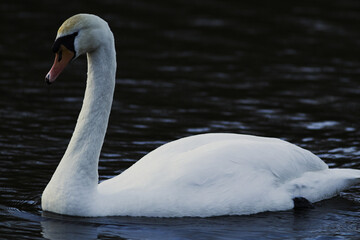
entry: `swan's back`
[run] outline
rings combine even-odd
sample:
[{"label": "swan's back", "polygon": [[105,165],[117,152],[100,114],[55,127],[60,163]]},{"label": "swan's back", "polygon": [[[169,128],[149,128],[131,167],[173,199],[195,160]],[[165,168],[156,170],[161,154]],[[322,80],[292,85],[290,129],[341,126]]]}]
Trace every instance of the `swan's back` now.
[{"label": "swan's back", "polygon": [[[202,134],[183,138],[163,145],[146,155],[123,173],[109,180],[103,185],[123,181],[125,178],[133,183],[165,180],[169,178],[183,177],[185,181],[192,182],[196,178],[203,181],[210,176],[215,176],[222,172],[241,172],[245,175],[245,170],[267,171],[274,176],[280,181],[284,181],[298,177],[303,173],[307,171],[316,171],[329,168],[322,160],[310,152],[287,142],[274,138],[268,138],[237,134]],[[141,171],[141,177],[139,178],[133,171]],[[207,176],[202,176],[202,171]]]},{"label": "swan's back", "polygon": [[[178,216],[180,211],[184,216],[206,216],[228,214],[246,214],[264,211],[290,209],[293,205],[292,196],[284,189],[284,185],[291,180],[301,177],[305,172],[319,171],[328,169],[327,165],[320,159],[310,152],[287,142],[277,139],[235,134],[203,134],[177,140],[164,145],[146,155],[131,167],[115,178],[105,181],[99,185],[99,193],[110,196],[119,195],[128,200],[124,209],[140,208],[141,215],[163,216],[165,210],[167,216]],[[131,195],[136,196],[132,199]]]}]

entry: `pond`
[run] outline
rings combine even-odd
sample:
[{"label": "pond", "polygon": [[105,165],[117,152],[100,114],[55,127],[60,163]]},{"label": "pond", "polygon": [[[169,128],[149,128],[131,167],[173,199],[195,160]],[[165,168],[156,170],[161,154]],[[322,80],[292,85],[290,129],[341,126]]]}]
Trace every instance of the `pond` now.
[{"label": "pond", "polygon": [[360,74],[360,2],[355,0],[335,1],[272,1],[266,4],[211,0],[183,1],[140,0],[128,1],[103,0],[99,1],[27,1],[15,0],[0,3],[0,152],[0,238],[43,239],[255,239],[263,238],[278,239],[324,238],[329,239],[353,239],[359,234],[360,186],[355,186],[335,198],[317,203],[314,209],[302,211],[269,212],[246,216],[229,216],[206,218],[136,218],[126,217],[82,218],[63,216],[42,212],[40,204],[41,194],[61,159],[73,131],[83,98],[86,76],[86,58],[82,57],[70,65],[52,86],[45,85],[44,78],[53,61],[52,45],[58,28],[65,19],[79,12],[95,13],[108,21],[116,40],[118,68],[113,106],[99,167],[100,181],[116,176],[153,149],[167,142],[190,135],[212,132],[230,132],[282,138],[311,151],[320,157],[331,167],[360,168],[360,127],[359,122],[360,96],[359,80]]}]

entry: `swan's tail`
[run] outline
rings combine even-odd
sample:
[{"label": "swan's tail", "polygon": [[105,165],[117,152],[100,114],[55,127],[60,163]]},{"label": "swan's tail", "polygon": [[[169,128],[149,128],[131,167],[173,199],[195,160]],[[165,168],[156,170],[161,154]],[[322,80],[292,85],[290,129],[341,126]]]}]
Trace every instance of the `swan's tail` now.
[{"label": "swan's tail", "polygon": [[328,169],[320,171],[307,172],[302,176],[291,181],[286,185],[287,191],[289,191],[293,198],[300,197],[306,198],[311,202],[315,202],[330,198],[338,194],[342,191],[347,189],[354,185],[360,183],[360,170],[352,169]]}]

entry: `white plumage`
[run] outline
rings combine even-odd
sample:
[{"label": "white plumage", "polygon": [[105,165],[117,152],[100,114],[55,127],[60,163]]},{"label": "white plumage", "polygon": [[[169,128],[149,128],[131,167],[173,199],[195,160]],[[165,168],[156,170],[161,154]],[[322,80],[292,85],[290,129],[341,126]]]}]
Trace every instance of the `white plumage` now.
[{"label": "white plumage", "polygon": [[290,210],[294,206],[293,197],[303,197],[313,202],[332,197],[360,180],[360,171],[352,169],[329,169],[325,163],[311,152],[279,139],[236,134],[204,134],[183,138],[166,144],[149,153],[120,175],[98,184],[98,161],[108,122],[115,83],[116,60],[113,36],[106,22],[94,15],[80,14],[68,19],[59,30],[57,38],[78,32],[74,41],[76,57],[87,52],[89,67],[87,85],[83,104],[74,133],[62,160],[42,196],[42,206],[43,210],[64,214],[82,216],[103,216],[118,215],[172,217],[191,216],[207,216],[251,214],[266,211]]}]

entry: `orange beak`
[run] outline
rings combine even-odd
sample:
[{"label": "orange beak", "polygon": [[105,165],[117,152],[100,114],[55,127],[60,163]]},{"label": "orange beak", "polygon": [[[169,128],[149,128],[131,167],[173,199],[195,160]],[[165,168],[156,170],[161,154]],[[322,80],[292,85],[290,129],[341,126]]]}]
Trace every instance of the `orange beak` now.
[{"label": "orange beak", "polygon": [[59,50],[56,54],[54,62],[52,67],[48,73],[45,78],[46,83],[49,84],[53,83],[60,74],[65,68],[68,64],[73,58],[75,54],[75,53],[67,49],[65,46],[61,45]]}]

